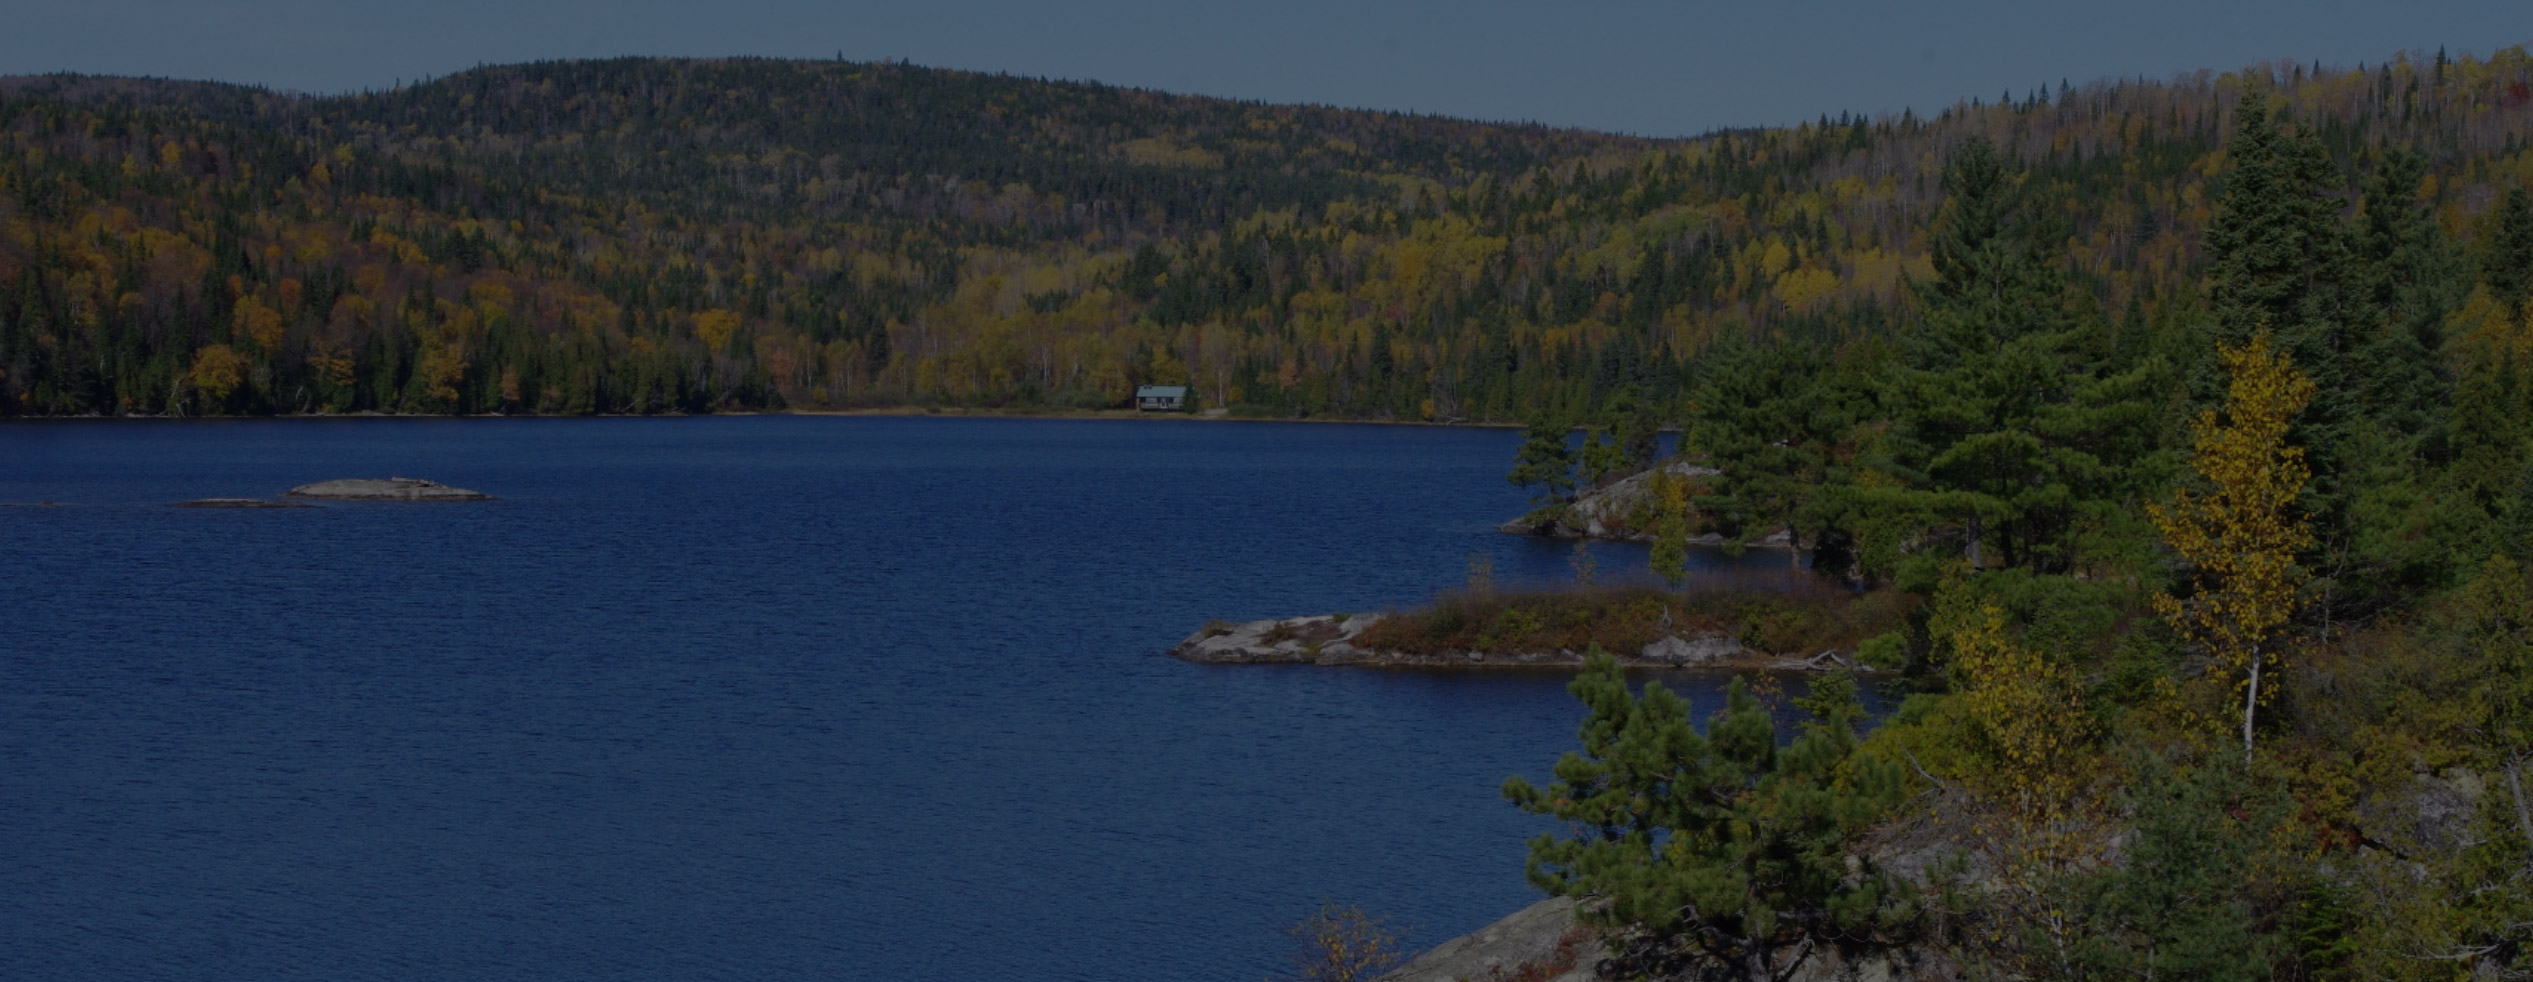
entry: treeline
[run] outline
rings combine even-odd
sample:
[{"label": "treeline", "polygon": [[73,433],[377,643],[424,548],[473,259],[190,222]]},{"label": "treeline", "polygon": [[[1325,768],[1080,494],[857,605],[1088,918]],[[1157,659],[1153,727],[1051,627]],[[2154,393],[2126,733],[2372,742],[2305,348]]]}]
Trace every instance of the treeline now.
[{"label": "treeline", "polygon": [[[2391,143],[2352,176],[2338,166],[2327,128],[2255,91],[2237,108],[2187,305],[2143,316],[2105,317],[2060,225],[2070,206],[2045,169],[1975,137],[1948,153],[1923,274],[1904,289],[1911,316],[1893,333],[1845,338],[1728,336],[1705,355],[1691,388],[1685,447],[1720,473],[1658,486],[1656,568],[1674,576],[1690,518],[1743,540],[1786,528],[1817,569],[1867,580],[1908,623],[1853,647],[1906,701],[1879,727],[1867,727],[1854,676],[1833,673],[1796,702],[1809,718],[1788,743],[1747,679],[1700,729],[1685,702],[1655,683],[1636,691],[1604,655],[1571,688],[1586,705],[1581,752],[1558,761],[1551,784],[1508,781],[1505,796],[1568,830],[1532,841],[1529,875],[1606,931],[1620,975],[1770,980],[1872,962],[1906,977],[2265,980],[2522,978],[2533,973],[2533,397],[2533,192],[2510,182],[2471,229],[2455,220],[2420,152]],[[1511,478],[1549,495],[1643,455],[1624,416],[1604,421],[1576,460],[1561,426],[1535,429]],[[1671,593],[1637,605],[1670,622]],[[1751,618],[1742,635],[1765,638],[1775,623]]]},{"label": "treeline", "polygon": [[[486,68],[389,92],[315,99],[219,85],[61,76],[0,81],[0,413],[639,412],[906,405],[1079,408],[1119,406],[1137,383],[1191,383],[1203,404],[1254,414],[1505,420],[1602,413],[1622,392],[1676,419],[1718,339],[1887,337],[1916,315],[1902,284],[1927,274],[1942,158],[1972,136],[1990,139],[2054,204],[2048,233],[2086,317],[2129,337],[2207,309],[2196,289],[2238,96],[2253,91],[2314,136],[2341,177],[2374,170],[2385,146],[2418,150],[2425,212],[2454,242],[2476,242],[2498,191],[2533,178],[2526,142],[2528,58],[2512,48],[2486,59],[2404,59],[2349,71],[2270,64],[2239,73],[2045,87],[1924,117],[1854,118],[1672,141],[1395,114],[1246,103],[885,64],[627,59]],[[2491,317],[2476,292],[2453,317]]]}]

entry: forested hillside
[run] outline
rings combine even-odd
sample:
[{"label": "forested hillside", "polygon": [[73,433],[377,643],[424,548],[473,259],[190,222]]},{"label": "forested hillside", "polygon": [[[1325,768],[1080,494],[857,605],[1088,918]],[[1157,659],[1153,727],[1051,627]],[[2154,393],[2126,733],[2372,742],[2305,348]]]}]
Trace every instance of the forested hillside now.
[{"label": "forested hillside", "polygon": [[[1789,531],[1794,558],[1847,577],[1903,623],[1846,651],[1907,702],[1870,728],[1853,678],[1834,672],[1797,702],[1811,717],[1787,743],[1746,680],[1701,730],[1660,682],[1636,690],[1604,655],[1572,687],[1587,715],[1550,785],[1508,781],[1506,796],[1568,830],[1532,841],[1531,881],[1580,901],[1630,977],[1771,980],[1840,977],[1822,959],[1882,959],[1892,978],[2533,979],[2533,455],[2533,200],[2523,143],[2524,82],[2418,113],[2395,69],[2243,91],[2223,115],[2222,152],[2198,154],[2188,98],[2152,111],[2176,137],[2106,158],[2011,124],[2049,118],[2039,105],[1995,111],[1998,122],[1940,149],[1942,202],[1918,234],[1892,233],[1911,272],[1886,323],[1853,266],[1820,266],[1829,291],[1807,315],[1783,291],[1817,259],[1800,257],[1733,309],[1691,367],[1682,444],[1707,469],[1657,471],[1643,505],[1655,572],[1679,584],[1695,523],[1743,541]],[[1614,396],[1577,452],[1564,417],[1533,424],[1510,478],[1535,487],[1550,517],[1575,489],[1650,462],[1650,427]],[[1477,636],[1732,608],[1683,593],[1493,596],[1435,606]],[[1805,623],[1803,615],[1744,615],[1739,636],[1764,645]],[[2425,91],[2456,90],[2491,67],[2428,64]]]},{"label": "forested hillside", "polygon": [[[833,62],[616,60],[485,68],[391,92],[316,99],[203,83],[63,77],[0,80],[0,413],[639,412],[906,405],[1117,407],[1138,382],[1191,382],[1202,404],[1261,414],[1501,420],[1585,416],[1631,390],[1665,417],[1680,417],[1706,348],[1724,338],[1881,338],[1917,314],[1904,281],[1925,274],[1946,154],[1978,135],[2021,164],[2088,317],[2129,343],[2209,309],[2196,283],[2240,96],[2253,91],[2327,152],[2335,208],[2354,215],[2359,182],[2392,146],[2421,153],[2419,201],[2449,240],[2476,250],[2497,193],[2533,181],[2527,57],[2513,48],[2485,60],[2407,59],[2345,71],[2278,64],[2164,82],[2065,83],[1921,117],[1853,118],[1674,142],[1373,112],[1274,106],[894,65]],[[2487,333],[2498,323],[2485,289],[2458,299],[2439,335]]]}]

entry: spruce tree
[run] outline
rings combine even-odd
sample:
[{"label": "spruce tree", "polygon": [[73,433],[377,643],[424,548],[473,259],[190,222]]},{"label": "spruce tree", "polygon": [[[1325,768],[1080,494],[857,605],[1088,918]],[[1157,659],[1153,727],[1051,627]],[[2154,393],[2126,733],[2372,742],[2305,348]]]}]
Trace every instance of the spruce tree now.
[{"label": "spruce tree", "polygon": [[2509,324],[2521,330],[2527,326],[2528,308],[2533,306],[2533,197],[2521,187],[2509,188],[2497,208],[2490,245],[2483,256],[2481,266],[2482,279],[2507,317]]},{"label": "spruce tree", "polygon": [[2426,172],[2425,157],[2404,146],[2385,150],[2366,187],[2355,245],[2365,304],[2374,326],[2362,343],[2356,387],[2362,411],[2409,444],[2432,444],[2440,430],[2454,384],[2442,361],[2446,320],[2460,305],[2467,288],[2462,261],[2418,192]]},{"label": "spruce tree", "polygon": [[[2402,378],[2399,364],[2386,380],[2370,380],[2361,355],[2379,338],[2370,329],[2379,309],[2369,301],[2357,251],[2339,217],[2346,191],[2331,159],[2310,126],[2285,132],[2269,117],[2261,94],[2246,94],[2238,111],[2238,131],[2227,146],[2235,167],[2225,184],[2207,238],[2211,259],[2210,290],[2216,316],[2214,349],[2239,348],[2252,336],[2266,330],[2297,371],[2314,383],[2315,394],[2294,421],[2292,441],[2305,448],[2311,482],[2299,506],[2312,518],[2313,537],[2302,561],[2315,572],[2316,612],[2325,628],[2345,618],[2342,610],[2371,611],[2384,602],[2374,557],[2359,555],[2350,518],[2353,502],[2370,492],[2352,479],[2364,470],[2350,459],[2352,448],[2382,443],[2356,431],[2378,416],[2372,395],[2400,404],[2393,391],[2417,380]],[[2192,388],[2203,408],[2217,401],[2215,365],[2203,361]]]},{"label": "spruce tree", "polygon": [[2533,566],[2533,460],[2528,460],[2522,468],[2512,492],[2500,516],[2498,543],[2501,552],[2521,565]]},{"label": "spruce tree", "polygon": [[2336,489],[2317,525],[2316,569],[2326,578],[2319,598],[2326,632],[2332,621],[2363,620],[2450,577],[2452,554],[2444,541],[2427,533],[2438,521],[2439,504],[2431,497],[2432,483],[2421,480],[2427,458],[2445,453],[2447,423],[2454,400],[2454,383],[2444,357],[2446,323],[2468,289],[2463,264],[2418,193],[2426,163],[2415,151],[2399,147],[2385,149],[2366,185],[2361,217],[2351,236],[2355,285],[2349,311],[2357,350],[2348,360],[2348,417],[2330,435],[2331,447],[2316,453],[2337,462]]},{"label": "spruce tree", "polygon": [[2526,453],[2528,422],[2520,417],[2522,383],[2518,363],[2511,352],[2486,353],[2469,365],[2455,391],[2449,421],[2454,459],[2447,473],[2453,487],[2493,514],[2502,495],[2512,490]]},{"label": "spruce tree", "polygon": [[[2261,94],[2246,94],[2237,112],[2238,131],[2227,147],[2235,168],[2227,179],[2206,238],[2211,259],[2210,292],[2216,316],[2215,348],[2244,346],[2259,330],[2269,330],[2296,368],[2315,383],[2318,394],[2299,420],[2299,443],[2311,448],[2316,505],[2328,509],[2337,496],[2340,461],[2333,449],[2356,404],[2349,371],[2354,346],[2350,307],[2356,298],[2348,237],[2338,218],[2344,190],[2329,156],[2309,127],[2285,134],[2269,117]],[[2193,378],[2200,403],[2211,404],[2222,395],[2223,376],[2209,360]]]}]

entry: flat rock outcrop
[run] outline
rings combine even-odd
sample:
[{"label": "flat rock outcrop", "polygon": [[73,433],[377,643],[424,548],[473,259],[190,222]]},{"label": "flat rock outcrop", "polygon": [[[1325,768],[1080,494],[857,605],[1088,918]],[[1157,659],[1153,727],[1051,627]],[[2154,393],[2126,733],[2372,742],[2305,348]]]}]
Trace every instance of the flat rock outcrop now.
[{"label": "flat rock outcrop", "polygon": [[[1168,653],[1188,661],[1221,664],[1296,664],[1452,668],[1578,668],[1585,662],[1585,654],[1574,650],[1489,652],[1485,651],[1405,652],[1368,647],[1360,643],[1363,631],[1382,620],[1382,615],[1369,613],[1210,623],[1172,647]],[[1621,665],[1634,668],[1702,668],[1797,671],[1825,670],[1842,665],[1858,668],[1840,652],[1830,651],[1808,658],[1777,656],[1749,649],[1731,634],[1717,632],[1663,637],[1632,652],[1612,651]]]},{"label": "flat rock outcrop", "polygon": [[[1718,976],[1692,969],[1676,972],[1603,971],[1610,954],[1597,936],[1578,921],[1573,901],[1552,897],[1469,934],[1445,942],[1376,980],[1380,982],[1481,982],[1488,980],[1535,979],[1545,982],[1599,982],[1604,979],[1632,979],[1641,982],[1701,982]],[[1952,982],[1965,977],[1960,966],[1943,953],[1916,946],[1846,950],[1834,945],[1811,952],[1781,978],[1786,982]]]},{"label": "flat rock outcrop", "polygon": [[423,479],[393,477],[384,479],[339,479],[298,486],[285,493],[283,497],[351,501],[468,501],[491,500],[492,496]]},{"label": "flat rock outcrop", "polygon": [[[1666,472],[1684,479],[1699,480],[1721,473],[1714,469],[1674,459],[1659,466],[1584,493],[1570,503],[1542,508],[1498,526],[1498,531],[1506,534],[1639,541],[1653,540],[1652,475]],[[1759,548],[1790,548],[1790,536],[1781,530],[1747,544]],[[1723,534],[1707,533],[1690,537],[1690,545],[1719,548],[1727,542]]]},{"label": "flat rock outcrop", "polygon": [[239,509],[285,509],[314,507],[303,502],[245,498],[208,498],[175,503],[172,507],[187,508]]},{"label": "flat rock outcrop", "polygon": [[1447,941],[1380,978],[1379,982],[1452,982],[1494,979],[1541,979],[1545,982],[1581,982],[1595,977],[1595,967],[1606,956],[1598,938],[1577,923],[1572,899],[1551,897],[1470,934]]},{"label": "flat rock outcrop", "polygon": [[1241,623],[1213,622],[1171,648],[1172,655],[1196,662],[1248,664],[1294,663],[1332,664],[1361,663],[1373,654],[1352,644],[1364,629],[1381,619],[1378,614],[1354,614],[1259,620]]}]

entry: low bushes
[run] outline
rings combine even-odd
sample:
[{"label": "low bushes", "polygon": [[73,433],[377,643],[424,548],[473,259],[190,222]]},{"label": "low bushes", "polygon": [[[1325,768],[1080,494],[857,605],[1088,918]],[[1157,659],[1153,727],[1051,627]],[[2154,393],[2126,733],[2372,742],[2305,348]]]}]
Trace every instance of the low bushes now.
[{"label": "low bushes", "polygon": [[1633,652],[1663,637],[1731,634],[1754,650],[1783,655],[1811,654],[1830,648],[1852,648],[1862,640],[1899,627],[1917,599],[1891,590],[1859,594],[1833,588],[1816,591],[1705,590],[1669,591],[1650,584],[1511,592],[1448,591],[1424,609],[1393,613],[1364,630],[1354,643],[1368,649],[1432,656],[1454,651],[1520,652],[1583,651],[1596,644],[1612,652]]}]

